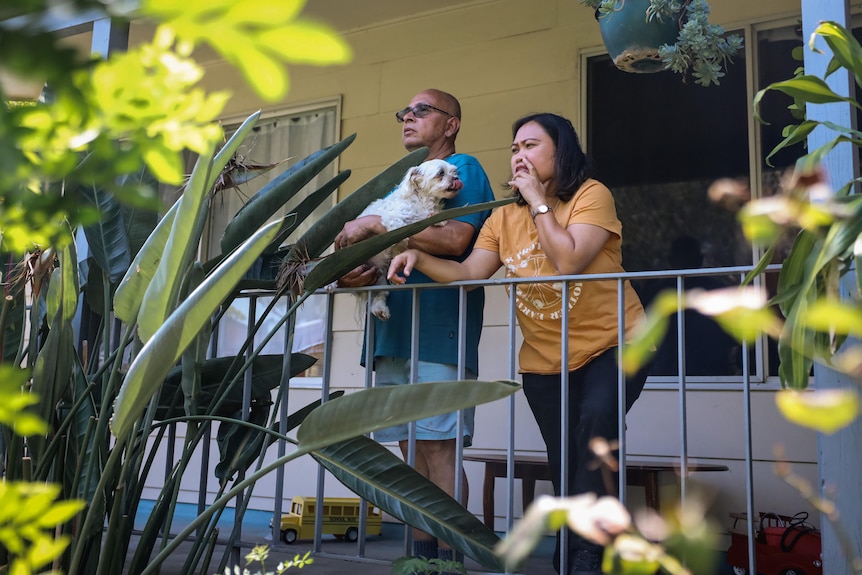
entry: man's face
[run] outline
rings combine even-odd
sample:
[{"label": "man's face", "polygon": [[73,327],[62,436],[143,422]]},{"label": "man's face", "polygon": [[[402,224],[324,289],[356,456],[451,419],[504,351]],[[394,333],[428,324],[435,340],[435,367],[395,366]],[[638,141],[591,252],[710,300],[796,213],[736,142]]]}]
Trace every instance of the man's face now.
[{"label": "man's face", "polygon": [[[445,138],[451,116],[432,109],[425,117],[418,118],[411,112],[405,115],[402,127],[402,143],[409,152],[424,146],[431,147]],[[435,99],[430,93],[418,93],[410,102],[408,107],[412,108],[418,104],[423,103],[448,111],[443,104]]]}]

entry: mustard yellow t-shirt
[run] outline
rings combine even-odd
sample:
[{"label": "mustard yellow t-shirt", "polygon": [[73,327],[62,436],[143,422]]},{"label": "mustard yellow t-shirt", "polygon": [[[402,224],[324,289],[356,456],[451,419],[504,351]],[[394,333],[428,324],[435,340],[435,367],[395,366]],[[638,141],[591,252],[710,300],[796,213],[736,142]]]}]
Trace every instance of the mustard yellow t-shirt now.
[{"label": "mustard yellow t-shirt", "polygon": [[[618,345],[617,280],[570,282],[566,305],[569,315],[569,348],[568,371],[578,369],[603,352]],[[561,352],[562,282],[516,285],[516,304],[524,341],[519,354],[520,373],[555,374],[561,372]],[[507,278],[527,278],[559,275],[545,255],[538,240],[538,233],[527,206],[510,204],[496,210],[485,223],[473,248],[496,252],[505,268]],[[617,218],[614,200],[608,188],[596,180],[590,179],[584,183],[571,200],[556,206],[552,214],[562,226],[578,223],[592,224],[608,230],[611,236],[595,260],[584,270],[584,274],[624,272],[621,263],[621,223]],[[634,327],[644,316],[643,305],[627,280],[624,284],[626,339],[630,338]]]}]

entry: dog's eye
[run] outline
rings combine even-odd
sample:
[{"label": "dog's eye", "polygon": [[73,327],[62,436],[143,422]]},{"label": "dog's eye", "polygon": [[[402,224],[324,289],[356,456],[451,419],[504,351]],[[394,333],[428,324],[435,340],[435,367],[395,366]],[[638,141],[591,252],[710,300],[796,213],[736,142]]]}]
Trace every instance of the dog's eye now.
[{"label": "dog's eye", "polygon": [[441,169],[440,169],[437,175],[438,178],[443,178],[445,175],[445,170]]}]

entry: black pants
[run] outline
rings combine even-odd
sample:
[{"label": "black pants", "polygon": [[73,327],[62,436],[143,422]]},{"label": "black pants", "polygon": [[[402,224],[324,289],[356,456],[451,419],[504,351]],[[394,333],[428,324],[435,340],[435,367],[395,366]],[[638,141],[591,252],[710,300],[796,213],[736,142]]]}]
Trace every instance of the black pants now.
[{"label": "black pants", "polygon": [[[596,458],[588,446],[590,439],[599,437],[611,442],[618,440],[618,370],[616,348],[611,348],[582,367],[568,374],[568,403],[569,425],[567,432],[569,451],[568,484],[567,494],[571,496],[591,492],[600,496],[617,493],[618,473],[608,475],[589,464]],[[550,470],[555,493],[560,496],[561,454],[561,394],[560,375],[542,375],[525,373],[522,378],[524,392],[546,445]],[[643,390],[649,366],[645,366],[637,374],[626,378],[626,413]],[[568,539],[570,553],[578,548],[601,552],[602,548],[570,532]],[[554,559],[555,569],[559,572],[559,535]]]}]

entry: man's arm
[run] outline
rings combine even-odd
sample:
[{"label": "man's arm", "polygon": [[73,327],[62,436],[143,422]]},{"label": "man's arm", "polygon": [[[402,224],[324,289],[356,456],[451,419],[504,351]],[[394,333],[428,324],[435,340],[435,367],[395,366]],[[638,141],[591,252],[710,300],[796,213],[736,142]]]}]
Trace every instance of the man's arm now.
[{"label": "man's arm", "polygon": [[456,220],[448,220],[444,226],[430,226],[417,234],[408,239],[408,247],[418,249],[430,254],[438,256],[460,256],[468,249],[475,233],[474,227],[468,223]]},{"label": "man's arm", "polygon": [[359,242],[373,236],[379,235],[387,231],[382,224],[380,215],[368,215],[346,222],[334,241],[334,245],[335,249],[340,249]]}]

